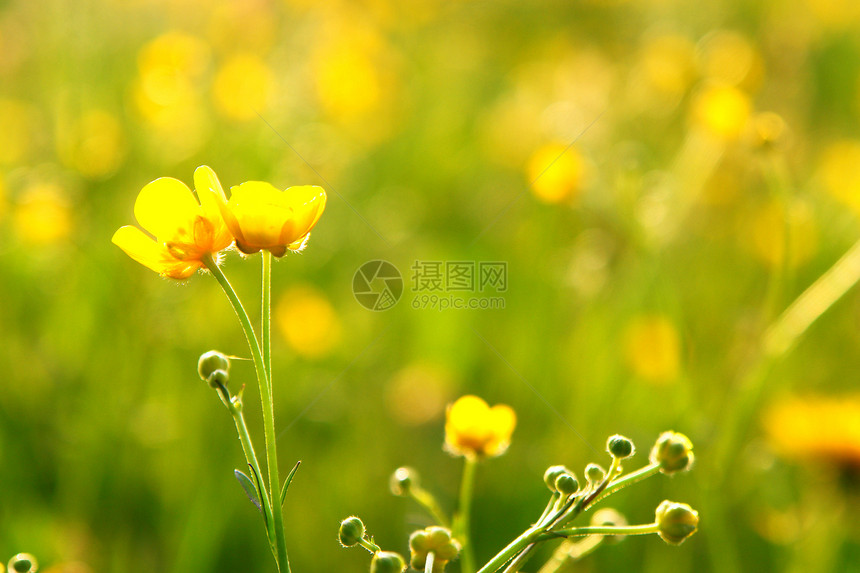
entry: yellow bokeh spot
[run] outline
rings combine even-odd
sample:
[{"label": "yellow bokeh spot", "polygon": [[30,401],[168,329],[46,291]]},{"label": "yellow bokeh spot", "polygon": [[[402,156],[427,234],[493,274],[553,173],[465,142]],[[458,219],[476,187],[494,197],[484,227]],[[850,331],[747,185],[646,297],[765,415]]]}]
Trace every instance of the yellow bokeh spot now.
[{"label": "yellow bokeh spot", "polygon": [[852,140],[831,143],[824,151],[819,161],[818,172],[826,191],[838,200],[860,215],[860,141]]},{"label": "yellow bokeh spot", "polygon": [[649,85],[659,92],[667,95],[676,96],[684,94],[692,83],[695,73],[695,47],[690,40],[684,37],[675,35],[666,35],[651,39],[643,48],[640,65],[645,79]]},{"label": "yellow bokeh spot", "polygon": [[437,366],[426,364],[412,364],[395,374],[388,384],[385,393],[386,406],[393,417],[403,425],[419,425],[432,420],[442,414],[449,399],[449,390],[451,386],[451,378],[448,372]]},{"label": "yellow bokeh spot", "polygon": [[692,120],[697,127],[714,138],[725,141],[737,140],[744,131],[751,113],[751,104],[748,96],[739,89],[725,85],[708,85],[698,93],[692,104]]},{"label": "yellow bokeh spot", "polygon": [[60,130],[57,139],[58,154],[65,166],[75,169],[86,177],[95,179],[109,176],[119,168],[125,156],[126,142],[122,125],[116,116],[104,110],[90,110],[84,113],[65,130]]},{"label": "yellow bokeh spot", "polygon": [[209,65],[209,49],[205,42],[193,36],[176,32],[170,32],[153,40],[141,49],[138,58],[138,80],[135,85],[135,102],[141,115],[147,120],[156,124],[163,125],[171,120],[171,111],[184,109],[196,104],[202,76]]},{"label": "yellow bokeh spot", "polygon": [[229,58],[218,70],[213,82],[212,95],[216,109],[227,118],[242,121],[257,118],[257,113],[262,113],[265,109],[270,96],[274,91],[274,75],[266,64],[259,57],[249,54],[238,54]]},{"label": "yellow bokeh spot", "polygon": [[38,183],[32,185],[23,192],[15,207],[13,225],[19,241],[24,244],[35,246],[45,246],[57,243],[67,238],[72,230],[72,220],[70,207],[59,186],[51,183]]},{"label": "yellow bokeh spot", "polygon": [[35,113],[31,105],[21,101],[9,99],[0,99],[0,126],[2,126],[2,134],[0,134],[0,165],[15,165],[24,162],[28,157],[33,145],[33,138],[35,118]]},{"label": "yellow bokeh spot", "polygon": [[860,4],[854,0],[806,0],[805,2],[813,15],[819,22],[835,29],[845,29],[855,24],[860,21]]},{"label": "yellow bokeh spot", "polygon": [[586,165],[584,159],[578,150],[574,146],[569,147],[561,143],[550,143],[539,148],[533,153],[527,164],[526,172],[533,194],[542,201],[548,203],[557,203],[577,198],[583,190],[586,176]]},{"label": "yellow bokeh spot", "polygon": [[763,417],[763,424],[772,446],[782,455],[789,458],[802,460],[822,459],[837,463],[856,465],[860,463],[860,396],[850,395],[842,397],[809,396],[784,399],[768,408]]},{"label": "yellow bokeh spot", "polygon": [[738,86],[751,91],[757,90],[762,81],[764,68],[761,56],[748,39],[736,32],[724,30],[720,30],[708,35],[702,40],[699,52],[699,60],[702,76],[708,80],[726,85]]},{"label": "yellow bokeh spot", "polygon": [[330,302],[319,292],[305,285],[292,288],[281,295],[275,311],[275,322],[290,348],[298,354],[308,358],[316,358],[326,355],[339,343],[341,336],[341,322]]},{"label": "yellow bokeh spot", "polygon": [[646,381],[657,384],[671,383],[677,379],[680,373],[681,347],[681,340],[676,328],[669,318],[662,315],[638,316],[628,324],[624,334],[624,351],[627,364],[634,374]]},{"label": "yellow bokeh spot", "polygon": [[794,203],[787,210],[778,202],[774,201],[757,208],[752,214],[749,231],[742,234],[751,238],[749,244],[757,258],[768,265],[774,267],[783,266],[796,267],[808,261],[816,252],[818,232],[815,220],[809,207],[803,203]]}]

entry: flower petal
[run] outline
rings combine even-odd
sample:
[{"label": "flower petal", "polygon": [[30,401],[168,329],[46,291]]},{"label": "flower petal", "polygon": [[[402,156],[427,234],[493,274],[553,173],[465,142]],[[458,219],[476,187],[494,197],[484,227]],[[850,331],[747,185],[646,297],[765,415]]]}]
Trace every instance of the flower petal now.
[{"label": "flower petal", "polygon": [[212,251],[219,251],[227,247],[233,241],[233,237],[225,223],[221,213],[220,204],[226,204],[226,197],[220,182],[215,173],[210,167],[203,165],[196,169],[194,175],[195,188],[204,216],[213,225]]},{"label": "flower petal", "polygon": [[123,226],[115,232],[111,241],[119,247],[134,260],[163,276],[176,279],[185,279],[192,275],[202,265],[197,261],[181,261],[172,256],[164,245],[156,242],[135,226]]},{"label": "flower petal", "polygon": [[174,178],[164,177],[147,184],[139,193],[134,209],[135,216],[143,228],[152,234],[161,242],[172,242],[189,243],[193,241],[193,228],[195,219],[202,214],[202,209],[195,199],[190,189],[182,182]]},{"label": "flower petal", "polygon": [[323,213],[326,202],[326,194],[322,187],[307,185],[290,187],[283,192],[280,199],[283,205],[292,209],[292,216],[287,219],[280,231],[279,240],[280,244],[289,244],[298,242],[312,229]]}]

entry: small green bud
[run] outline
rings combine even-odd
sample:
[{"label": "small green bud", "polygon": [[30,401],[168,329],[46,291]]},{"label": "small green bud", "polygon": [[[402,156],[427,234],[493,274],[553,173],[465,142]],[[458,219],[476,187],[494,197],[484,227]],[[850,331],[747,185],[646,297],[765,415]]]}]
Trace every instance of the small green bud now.
[{"label": "small green bud", "polygon": [[[598,526],[607,526],[624,527],[628,525],[624,516],[614,509],[610,508],[603,508],[596,511],[593,515],[591,521],[591,525]],[[604,543],[616,543],[621,541],[626,537],[622,535],[606,535],[602,538]]]},{"label": "small green bud", "polygon": [[229,376],[228,372],[224,370],[219,369],[212,372],[208,378],[207,381],[210,387],[214,388],[218,388],[219,384],[226,386],[229,380]]},{"label": "small green bud", "polygon": [[225,372],[229,372],[230,362],[227,356],[217,351],[212,350],[201,355],[198,361],[198,372],[202,380],[208,381],[211,375],[217,370],[221,370]]},{"label": "small green bud", "polygon": [[365,526],[360,518],[353,516],[343,520],[340,525],[339,532],[339,542],[345,547],[350,547],[355,545],[364,538],[365,532]]},{"label": "small green bud", "polygon": [[570,473],[564,473],[559,475],[555,482],[555,490],[564,495],[570,495],[576,493],[580,487],[575,476]]},{"label": "small green bud", "polygon": [[607,442],[607,450],[613,458],[624,459],[630,457],[636,452],[632,441],[625,437],[620,435],[612,435]]},{"label": "small green bud", "polygon": [[380,551],[373,555],[370,567],[370,573],[403,573],[406,569],[406,564],[403,557],[396,552]]},{"label": "small green bud", "polygon": [[8,564],[8,569],[9,573],[36,573],[38,570],[38,563],[36,559],[33,555],[26,553],[19,553],[11,558]]},{"label": "small green bud", "polygon": [[413,468],[407,467],[400,467],[395,470],[390,479],[389,485],[392,492],[395,496],[408,496],[412,488],[418,486],[419,482],[419,477],[417,472]]},{"label": "small green bud", "polygon": [[591,463],[586,466],[585,471],[585,475],[588,483],[592,485],[600,482],[604,479],[606,475],[606,471],[600,466],[597,464]]},{"label": "small green bud", "polygon": [[552,493],[557,491],[555,484],[556,481],[559,476],[566,473],[569,474],[571,473],[564,465],[555,465],[550,467],[545,471],[544,480],[547,486]]},{"label": "small green bud", "polygon": [[653,463],[659,463],[661,467],[661,472],[665,474],[670,475],[676,472],[687,470],[692,466],[694,461],[693,446],[691,442],[685,435],[671,431],[668,431],[661,434],[650,453],[650,461]]},{"label": "small green bud", "polygon": [[656,508],[655,520],[658,525],[660,537],[669,544],[678,545],[697,531],[699,520],[698,513],[687,504],[665,500]]}]

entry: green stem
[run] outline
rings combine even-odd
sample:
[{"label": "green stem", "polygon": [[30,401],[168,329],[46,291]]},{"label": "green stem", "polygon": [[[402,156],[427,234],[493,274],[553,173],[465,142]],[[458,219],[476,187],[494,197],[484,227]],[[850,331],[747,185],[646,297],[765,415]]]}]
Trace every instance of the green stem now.
[{"label": "green stem", "polygon": [[460,491],[459,506],[459,532],[462,543],[461,556],[461,573],[474,573],[475,569],[474,558],[474,553],[471,541],[470,522],[470,517],[474,485],[475,473],[477,465],[477,457],[466,456],[464,466],[463,474]]},{"label": "green stem", "polygon": [[[269,378],[261,348],[247,313],[232,285],[211,256],[207,255],[202,260],[222,288],[231,303],[245,334],[253,358],[260,393],[264,422],[269,488],[269,502],[274,510],[280,499],[280,482],[279,482],[273,411]],[[277,549],[275,556],[280,573],[289,573],[290,569],[284,533],[282,512],[278,504],[278,510],[273,512],[273,523]]]},{"label": "green stem", "polygon": [[447,528],[451,528],[448,520],[434,496],[429,492],[422,488],[413,486],[409,491],[409,495],[431,515],[438,525]]},{"label": "green stem", "polygon": [[433,573],[435,560],[435,552],[431,551],[427,555],[424,571],[426,573]]},{"label": "green stem", "polygon": [[520,535],[482,567],[477,573],[493,573],[497,571],[516,555],[536,540],[543,532],[543,527],[533,526]]},{"label": "green stem", "polygon": [[261,332],[263,359],[266,371],[268,375],[270,397],[272,390],[271,345],[271,276],[272,254],[267,250],[262,250],[262,287]]},{"label": "green stem", "polygon": [[571,537],[593,535],[637,535],[655,533],[659,532],[659,527],[657,523],[652,523],[634,526],[584,526],[564,529],[546,533],[538,537],[539,541],[559,538],[560,537]]},{"label": "green stem", "polygon": [[595,502],[599,501],[616,492],[623,488],[652,476],[659,472],[661,465],[658,463],[653,463],[622,476],[610,483]]}]

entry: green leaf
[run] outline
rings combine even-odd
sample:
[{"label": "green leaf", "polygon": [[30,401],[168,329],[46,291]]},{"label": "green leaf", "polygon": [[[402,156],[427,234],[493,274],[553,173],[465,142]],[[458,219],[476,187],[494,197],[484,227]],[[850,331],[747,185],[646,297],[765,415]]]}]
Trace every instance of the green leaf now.
[{"label": "green leaf", "polygon": [[256,486],[252,480],[244,473],[237,469],[238,470],[234,470],[234,474],[251,502],[256,506],[258,510],[262,513],[262,507],[258,495]]},{"label": "green leaf", "polygon": [[283,505],[287,491],[292,481],[295,474],[301,463],[300,459],[295,465],[288,475],[286,479],[282,488],[280,499],[281,507]]}]

